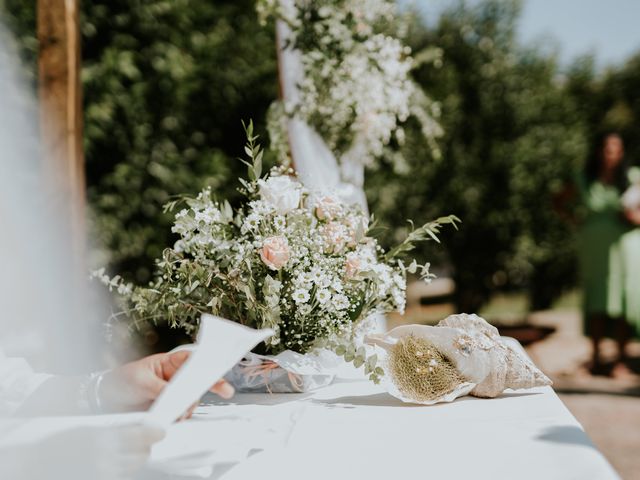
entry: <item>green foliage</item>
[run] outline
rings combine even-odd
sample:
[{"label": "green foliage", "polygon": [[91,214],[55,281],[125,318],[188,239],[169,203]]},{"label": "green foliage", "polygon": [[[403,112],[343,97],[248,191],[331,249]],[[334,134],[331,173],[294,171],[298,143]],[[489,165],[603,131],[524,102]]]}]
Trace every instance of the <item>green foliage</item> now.
[{"label": "green foliage", "polygon": [[[276,63],[273,31],[259,27],[252,0],[209,1],[205,0],[142,0],[133,2],[118,0],[86,0],[81,3],[81,18],[86,158],[88,194],[92,214],[93,238],[108,256],[95,261],[101,264],[107,259],[111,269],[119,271],[127,278],[142,282],[149,280],[153,261],[173,239],[170,230],[171,218],[161,208],[174,195],[196,192],[209,185],[215,195],[238,200],[235,181],[243,166],[233,158],[239,156],[244,134],[239,120],[251,117],[257,119],[256,131],[262,133],[267,108],[277,95]],[[10,25],[19,35],[27,62],[35,73],[35,2],[5,0],[3,4]]]},{"label": "green foliage", "polygon": [[[464,3],[445,14],[434,28],[428,28],[415,16],[407,37],[418,65],[414,78],[442,107],[442,159],[434,159],[415,119],[405,125],[406,138],[401,152],[406,161],[385,163],[368,172],[367,191],[373,211],[392,229],[381,232],[386,246],[400,242],[409,231],[405,218],[421,223],[450,211],[463,220],[459,232],[443,234],[445,254],[439,260],[441,268],[450,265],[458,287],[460,308],[475,311],[494,289],[528,287],[535,306],[542,306],[574,280],[574,245],[571,229],[552,211],[551,202],[586,156],[587,137],[604,130],[618,130],[624,135],[628,162],[640,162],[640,55],[623,65],[598,76],[591,58],[579,59],[564,78],[560,76],[553,57],[523,48],[513,38],[520,2],[492,0],[466,7]],[[259,26],[252,0],[138,0],[83,0],[82,9],[83,71],[87,175],[94,237],[108,255],[109,270],[121,272],[127,281],[148,282],[154,259],[175,239],[170,232],[171,215],[161,209],[175,195],[196,192],[209,185],[217,197],[228,198],[234,207],[239,199],[235,179],[243,174],[244,166],[234,158],[242,154],[243,132],[239,120],[255,118],[254,134],[264,137],[266,108],[278,96],[273,28]],[[36,78],[35,2],[0,0],[3,21],[16,33],[31,80]],[[415,256],[435,256],[428,243],[421,245]],[[274,160],[267,153],[262,171]]]},{"label": "green foliage", "polygon": [[[387,224],[399,225],[409,211],[417,222],[444,211],[455,213],[464,222],[455,234],[444,237],[444,243],[457,285],[457,304],[462,311],[476,311],[494,289],[530,286],[534,294],[534,303],[544,303],[573,281],[573,244],[570,230],[552,210],[552,199],[572,177],[574,166],[585,154],[584,130],[580,115],[558,80],[555,59],[519,47],[513,33],[519,9],[519,2],[485,1],[474,7],[459,6],[445,14],[433,30],[415,23],[412,33],[414,51],[435,46],[442,50],[443,66],[439,69],[419,69],[415,77],[442,105],[442,122],[445,132],[442,160],[432,160],[416,129],[407,129],[406,158],[410,160],[406,171],[394,172],[387,168],[372,173],[367,184],[373,208]],[[534,285],[553,286],[553,291],[535,292]]]},{"label": "green foliage", "polygon": [[568,75],[567,90],[580,108],[581,113],[588,125],[592,143],[599,134],[614,131],[619,133],[624,137],[627,162],[636,165],[640,164],[640,101],[638,101],[638,92],[640,88],[640,53],[630,58],[620,67],[608,70],[602,75],[598,75],[596,71],[593,58],[589,56],[578,59],[572,66]]},{"label": "green foliage", "polygon": [[442,227],[443,226],[448,224],[454,226],[457,230],[457,224],[462,221],[454,215],[450,215],[445,217],[441,217],[433,221],[429,222],[418,228],[411,231],[403,242],[389,251],[386,256],[390,259],[408,252],[414,250],[419,242],[430,240],[440,243],[438,236]]},{"label": "green foliage", "polygon": [[239,154],[237,146],[242,144],[243,133],[239,120],[250,116],[263,120],[269,104],[276,95],[276,67],[272,33],[258,28],[251,1],[214,2],[187,0],[174,1],[112,2],[85,2],[83,27],[86,130],[85,134],[90,200],[96,214],[96,230],[99,242],[111,250],[111,264],[127,276],[143,281],[149,278],[149,268],[170,241],[170,218],[162,212],[162,205],[173,195],[197,191],[209,185],[216,196],[237,200],[234,180],[242,167],[232,159]]}]

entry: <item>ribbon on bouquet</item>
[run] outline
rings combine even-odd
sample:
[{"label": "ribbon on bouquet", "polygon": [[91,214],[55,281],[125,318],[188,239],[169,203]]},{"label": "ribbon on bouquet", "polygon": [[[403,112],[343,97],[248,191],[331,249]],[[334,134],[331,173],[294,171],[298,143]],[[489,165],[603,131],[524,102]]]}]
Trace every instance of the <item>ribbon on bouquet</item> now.
[{"label": "ribbon on bouquet", "polygon": [[[268,393],[272,393],[269,382],[270,381],[271,373],[275,370],[282,367],[277,363],[271,360],[262,359],[260,363],[256,363],[251,360],[244,359],[239,364],[244,374],[251,378],[262,376]],[[287,373],[289,381],[296,392],[303,392],[304,383],[301,375],[285,370]]]}]

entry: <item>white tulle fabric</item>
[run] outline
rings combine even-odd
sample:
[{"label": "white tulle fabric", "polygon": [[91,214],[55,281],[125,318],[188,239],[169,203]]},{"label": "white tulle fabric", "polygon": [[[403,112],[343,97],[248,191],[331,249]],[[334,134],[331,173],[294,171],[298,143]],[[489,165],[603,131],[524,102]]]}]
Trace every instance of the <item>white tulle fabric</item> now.
[{"label": "white tulle fabric", "polygon": [[[364,191],[364,167],[361,163],[345,161],[341,166],[322,138],[313,128],[300,118],[294,117],[289,119],[287,125],[290,147],[294,165],[303,184],[312,190],[332,190],[347,203],[360,205],[364,211],[369,212]],[[292,33],[288,25],[279,19],[276,26],[277,31],[281,86],[283,99],[285,106],[297,104],[300,100],[300,95],[298,86],[304,78],[304,73],[300,51],[287,46],[287,42],[291,37]],[[292,2],[287,0],[282,2],[284,8],[291,8]]]}]

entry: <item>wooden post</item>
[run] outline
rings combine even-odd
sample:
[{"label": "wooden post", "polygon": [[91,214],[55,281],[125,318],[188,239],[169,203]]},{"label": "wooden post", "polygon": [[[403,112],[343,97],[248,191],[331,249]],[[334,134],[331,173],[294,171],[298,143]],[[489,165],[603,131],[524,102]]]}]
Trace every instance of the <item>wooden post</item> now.
[{"label": "wooden post", "polygon": [[84,162],[82,143],[83,134],[80,74],[80,45],[78,0],[37,0],[37,34],[40,46],[39,55],[39,84],[40,118],[45,174],[46,180],[52,184],[57,208],[61,213],[64,228],[71,233],[70,244],[72,257],[80,262],[75,267],[81,267],[85,251],[85,185]]}]

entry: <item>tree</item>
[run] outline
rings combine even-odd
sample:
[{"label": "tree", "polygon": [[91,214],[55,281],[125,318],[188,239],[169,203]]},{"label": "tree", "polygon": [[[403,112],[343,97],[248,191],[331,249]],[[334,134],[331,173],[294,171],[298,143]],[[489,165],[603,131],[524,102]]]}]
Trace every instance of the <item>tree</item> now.
[{"label": "tree", "polygon": [[624,137],[627,162],[631,164],[640,164],[640,104],[637,93],[640,86],[640,53],[633,56],[622,65],[616,68],[610,68],[602,74],[597,74],[593,58],[589,56],[578,59],[572,66],[568,74],[567,90],[580,108],[581,115],[585,118],[590,136],[594,139],[600,134],[610,131],[617,131]]},{"label": "tree", "polygon": [[456,300],[460,311],[477,311],[495,289],[528,287],[535,307],[544,307],[563,289],[574,281],[574,246],[570,230],[552,210],[552,198],[572,176],[575,162],[583,157],[585,149],[584,131],[580,115],[558,79],[555,59],[518,46],[515,37],[515,26],[520,3],[488,0],[470,8],[462,3],[442,16],[437,26],[431,30],[414,23],[412,37],[414,50],[435,46],[442,50],[442,68],[418,69],[415,77],[442,105],[442,121],[446,136],[441,142],[443,153],[440,161],[431,160],[417,132],[408,132],[405,157],[412,159],[404,172],[393,172],[388,168],[375,172],[370,180],[368,192],[372,199],[372,210],[382,212],[385,223],[398,225],[398,218],[412,217],[417,223],[434,215],[452,213],[463,219],[460,230],[444,237],[444,245],[456,284]]},{"label": "tree", "polygon": [[[244,138],[240,120],[253,118],[264,139],[266,109],[277,94],[276,64],[273,31],[259,27],[252,0],[227,1],[185,0],[159,1],[87,0],[82,2],[81,17],[86,160],[89,203],[92,211],[93,238],[106,254],[93,262],[108,263],[111,269],[139,282],[147,281],[155,258],[174,240],[170,231],[171,218],[163,213],[162,206],[175,194],[192,193],[209,184],[220,196],[235,198],[236,177],[244,169],[235,157],[241,154]],[[10,25],[19,36],[29,70],[35,71],[35,3],[5,0],[2,6]]]}]

